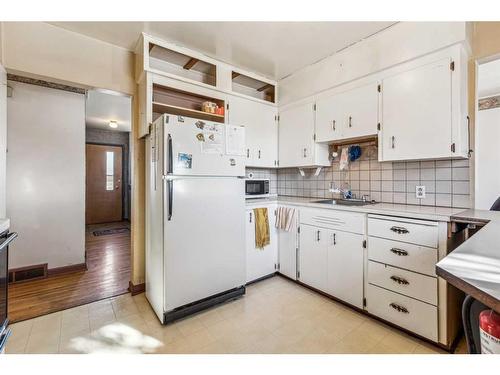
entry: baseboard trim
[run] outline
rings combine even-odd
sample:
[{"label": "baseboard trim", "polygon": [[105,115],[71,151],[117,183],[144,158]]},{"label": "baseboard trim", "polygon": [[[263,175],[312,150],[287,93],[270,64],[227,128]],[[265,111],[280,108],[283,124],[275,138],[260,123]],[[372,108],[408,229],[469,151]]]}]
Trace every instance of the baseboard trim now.
[{"label": "baseboard trim", "polygon": [[73,273],[84,271],[87,271],[87,267],[86,263],[79,263],[81,264],[76,264],[72,265],[53,268],[49,268],[47,273],[49,277],[52,276],[60,275],[64,274]]},{"label": "baseboard trim", "polygon": [[143,283],[135,285],[130,281],[129,282],[129,290],[132,296],[145,292],[145,283]]}]

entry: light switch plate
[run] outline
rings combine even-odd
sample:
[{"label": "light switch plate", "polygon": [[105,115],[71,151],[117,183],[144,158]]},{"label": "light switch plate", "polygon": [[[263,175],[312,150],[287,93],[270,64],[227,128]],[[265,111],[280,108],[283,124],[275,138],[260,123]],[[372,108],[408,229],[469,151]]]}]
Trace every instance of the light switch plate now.
[{"label": "light switch plate", "polygon": [[426,197],[426,187],[424,186],[416,186],[416,191],[415,191],[417,200],[418,199],[422,199]]}]

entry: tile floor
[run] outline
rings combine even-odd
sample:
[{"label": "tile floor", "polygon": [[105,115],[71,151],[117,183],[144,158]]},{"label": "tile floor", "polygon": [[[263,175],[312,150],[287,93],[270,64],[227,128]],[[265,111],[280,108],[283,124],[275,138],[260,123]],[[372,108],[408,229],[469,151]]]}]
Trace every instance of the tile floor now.
[{"label": "tile floor", "polygon": [[[11,325],[13,332],[6,349],[7,353],[216,353],[419,353],[427,354],[445,353],[438,348],[405,334],[283,278],[275,277],[247,287],[247,296],[163,327],[150,307],[143,293],[133,297],[127,294],[18,323]],[[465,347],[462,340],[457,352],[465,352]]]}]

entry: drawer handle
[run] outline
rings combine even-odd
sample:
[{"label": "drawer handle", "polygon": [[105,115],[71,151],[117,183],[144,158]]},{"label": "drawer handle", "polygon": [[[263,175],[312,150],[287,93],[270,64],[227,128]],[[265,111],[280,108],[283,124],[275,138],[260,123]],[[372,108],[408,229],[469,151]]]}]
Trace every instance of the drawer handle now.
[{"label": "drawer handle", "polygon": [[409,283],[406,279],[396,276],[391,276],[390,279],[395,282],[401,285],[409,285]]},{"label": "drawer handle", "polygon": [[402,306],[395,303],[390,303],[389,306],[395,310],[402,313],[409,314],[409,310]]},{"label": "drawer handle", "polygon": [[405,234],[409,233],[409,230],[405,229],[407,228],[396,226],[394,226],[390,228],[390,230],[396,233],[401,234]]},{"label": "drawer handle", "polygon": [[391,248],[390,251],[395,254],[399,256],[407,256],[409,255],[407,251],[402,249],[395,248]]}]

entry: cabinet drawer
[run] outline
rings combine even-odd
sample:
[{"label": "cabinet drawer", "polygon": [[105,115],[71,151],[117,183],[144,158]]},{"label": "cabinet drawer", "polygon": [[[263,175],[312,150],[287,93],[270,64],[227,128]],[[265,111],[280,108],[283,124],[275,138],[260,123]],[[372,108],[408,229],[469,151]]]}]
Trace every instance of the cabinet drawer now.
[{"label": "cabinet drawer", "polygon": [[400,219],[388,218],[373,215],[368,217],[368,235],[373,236],[400,241],[420,245],[437,248],[438,246],[438,223],[430,221],[422,221],[410,219]]},{"label": "cabinet drawer", "polygon": [[375,286],[369,284],[367,288],[367,308],[368,312],[385,320],[436,342],[438,341],[438,314],[437,307]]},{"label": "cabinet drawer", "polygon": [[435,265],[438,259],[438,255],[437,250],[433,248],[416,245],[374,237],[368,237],[368,258],[371,260],[414,271],[432,276],[435,276]]},{"label": "cabinet drawer", "polygon": [[414,272],[401,269],[375,262],[369,260],[368,267],[368,283],[414,298],[433,305],[437,305],[437,278],[423,275]]},{"label": "cabinet drawer", "polygon": [[334,229],[355,233],[364,234],[365,230],[364,229],[365,215],[361,213],[356,213],[326,209],[302,209],[301,211],[300,220],[301,224],[306,224],[329,229]]}]

